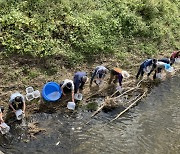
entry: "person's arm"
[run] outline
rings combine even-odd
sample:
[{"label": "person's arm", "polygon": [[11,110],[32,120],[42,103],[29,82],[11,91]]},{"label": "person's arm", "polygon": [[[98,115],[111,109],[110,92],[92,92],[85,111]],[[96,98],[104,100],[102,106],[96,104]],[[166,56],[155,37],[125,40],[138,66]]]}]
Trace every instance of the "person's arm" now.
[{"label": "person's arm", "polygon": [[11,102],[9,105],[12,109],[15,114],[16,111],[12,105]]},{"label": "person's arm", "polygon": [[74,83],[75,88],[75,92],[78,93],[79,93],[79,88],[80,82],[77,78]]},{"label": "person's arm", "polygon": [[74,90],[72,90],[72,102],[74,102]]},{"label": "person's arm", "polygon": [[26,105],[24,100],[23,103],[23,111],[25,114]]},{"label": "person's arm", "polygon": [[63,90],[66,85],[64,82],[62,86],[61,87],[61,88],[63,95],[67,95],[63,92],[65,91]]},{"label": "person's arm", "polygon": [[147,76],[149,77],[151,73],[155,70],[157,65],[153,64],[151,69]]},{"label": "person's arm", "polygon": [[3,123],[4,122],[3,117],[3,115],[1,111],[0,114],[0,123]]}]

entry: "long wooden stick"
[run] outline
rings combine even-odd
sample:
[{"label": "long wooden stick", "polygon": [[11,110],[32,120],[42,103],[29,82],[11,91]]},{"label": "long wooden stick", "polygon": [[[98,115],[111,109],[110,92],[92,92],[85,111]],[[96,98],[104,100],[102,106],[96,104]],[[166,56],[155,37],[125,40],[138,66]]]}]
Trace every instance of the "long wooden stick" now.
[{"label": "long wooden stick", "polygon": [[143,94],[130,105],[124,110],[113,119],[109,122],[112,122],[117,119],[123,114],[127,111],[135,104],[141,99],[145,96],[146,92],[143,93]]},{"label": "long wooden stick", "polygon": [[141,80],[137,83],[136,87],[134,87],[126,91],[120,95],[116,97],[112,98],[109,99],[116,99],[131,91],[135,89],[139,88],[140,84],[141,83],[143,79]]}]

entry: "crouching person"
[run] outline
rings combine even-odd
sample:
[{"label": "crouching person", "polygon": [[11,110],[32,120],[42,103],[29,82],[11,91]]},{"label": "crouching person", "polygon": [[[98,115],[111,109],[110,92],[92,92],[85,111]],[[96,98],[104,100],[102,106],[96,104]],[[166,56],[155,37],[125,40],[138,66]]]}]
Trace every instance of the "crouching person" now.
[{"label": "crouching person", "polygon": [[9,107],[16,115],[16,111],[20,109],[22,110],[23,116],[25,116],[25,112],[26,106],[24,96],[18,92],[15,93],[10,96],[9,105]]},{"label": "crouching person", "polygon": [[75,93],[79,93],[79,90],[83,90],[83,88],[85,84],[88,80],[87,73],[85,72],[76,72],[74,76],[74,82],[73,80],[75,88]]},{"label": "crouching person", "polygon": [[67,94],[71,93],[72,95],[72,102],[74,102],[74,84],[72,80],[66,79],[60,83],[60,85],[62,92],[64,96]]},{"label": "crouching person", "polygon": [[0,107],[0,130],[2,134],[5,134],[9,132],[10,128],[4,121],[3,118],[3,114],[4,108],[2,107]]},{"label": "crouching person", "polygon": [[148,59],[146,60],[141,64],[138,72],[136,76],[136,79],[138,79],[139,75],[141,75],[141,79],[142,78],[145,72],[149,74],[147,74],[148,78],[152,72],[153,72],[156,67],[157,60],[155,59]]},{"label": "crouching person", "polygon": [[102,66],[97,66],[94,71],[91,78],[90,83],[90,88],[91,86],[93,81],[99,86],[103,81],[108,71],[108,69],[106,67]]}]

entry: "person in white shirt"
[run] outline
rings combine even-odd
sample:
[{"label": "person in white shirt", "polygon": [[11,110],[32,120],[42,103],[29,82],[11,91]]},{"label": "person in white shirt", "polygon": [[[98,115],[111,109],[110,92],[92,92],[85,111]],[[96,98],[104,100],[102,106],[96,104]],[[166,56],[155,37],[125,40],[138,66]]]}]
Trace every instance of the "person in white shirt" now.
[{"label": "person in white shirt", "polygon": [[16,110],[21,109],[25,115],[25,110],[26,106],[24,96],[18,92],[15,93],[13,93],[10,97],[9,103],[9,107],[15,114],[16,112]]},{"label": "person in white shirt", "polygon": [[65,94],[71,93],[72,95],[72,102],[74,102],[74,84],[72,80],[66,79],[60,83],[60,85],[63,95],[67,95]]}]

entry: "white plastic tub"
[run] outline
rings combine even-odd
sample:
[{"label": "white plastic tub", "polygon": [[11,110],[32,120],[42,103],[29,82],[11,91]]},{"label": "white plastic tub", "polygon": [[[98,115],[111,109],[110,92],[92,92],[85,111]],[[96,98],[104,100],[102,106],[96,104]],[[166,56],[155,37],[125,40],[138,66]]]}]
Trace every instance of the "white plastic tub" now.
[{"label": "white plastic tub", "polygon": [[33,91],[33,97],[36,98],[40,97],[40,93],[39,90],[35,90],[37,91]]},{"label": "white plastic tub", "polygon": [[180,58],[176,58],[175,61],[176,63],[180,63]]},{"label": "white plastic tub", "polygon": [[26,96],[26,100],[29,101],[33,100],[34,98],[34,97],[33,93],[27,93]]},{"label": "white plastic tub", "polygon": [[68,102],[67,107],[68,109],[73,110],[75,109],[75,103],[73,102]]},{"label": "white plastic tub", "polygon": [[10,127],[5,123],[1,123],[0,126],[1,126],[0,129],[1,133],[4,134],[8,133],[10,129]]},{"label": "white plastic tub", "polygon": [[21,109],[17,110],[15,114],[16,114],[16,116],[17,120],[21,120],[23,117],[23,113]]},{"label": "white plastic tub", "polygon": [[27,87],[26,90],[27,95],[28,93],[32,93],[34,91],[33,87]]},{"label": "white plastic tub", "polygon": [[75,99],[80,101],[81,99],[82,101],[83,95],[80,93],[76,93],[74,97],[75,97]]}]

